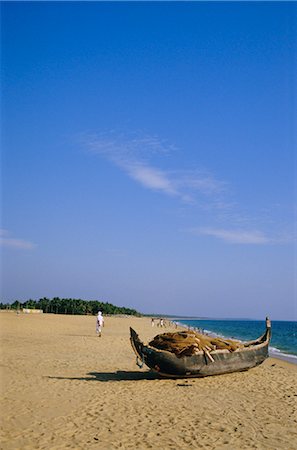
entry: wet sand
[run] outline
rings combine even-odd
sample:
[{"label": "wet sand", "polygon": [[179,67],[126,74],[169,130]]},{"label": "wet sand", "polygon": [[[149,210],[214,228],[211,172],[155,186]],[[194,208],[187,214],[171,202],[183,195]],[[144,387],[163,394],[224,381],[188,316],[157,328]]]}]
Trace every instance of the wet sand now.
[{"label": "wet sand", "polygon": [[159,332],[159,327],[151,328],[150,319],[107,317],[101,339],[95,335],[95,317],[86,316],[38,315],[17,315],[12,312],[0,312],[2,366],[1,371],[1,449],[52,449],[163,449],[224,449],[237,450],[247,449],[292,450],[297,448],[297,365],[270,358],[262,365],[249,371],[205,378],[184,380],[160,379],[145,368],[139,370],[135,363],[135,356],[129,342],[129,326],[135,328],[143,340],[147,340]]}]

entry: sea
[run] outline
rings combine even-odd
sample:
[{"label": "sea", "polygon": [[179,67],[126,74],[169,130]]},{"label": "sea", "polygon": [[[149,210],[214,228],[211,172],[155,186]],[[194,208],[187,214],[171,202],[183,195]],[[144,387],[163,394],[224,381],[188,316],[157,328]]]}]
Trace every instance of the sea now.
[{"label": "sea", "polygon": [[[265,321],[254,320],[216,319],[184,319],[182,318],[174,321],[181,325],[196,329],[202,330],[205,333],[226,338],[236,339],[244,341],[256,339],[264,333],[266,328]],[[269,351],[270,356],[286,360],[291,362],[297,364],[297,321],[272,321],[272,336]]]}]

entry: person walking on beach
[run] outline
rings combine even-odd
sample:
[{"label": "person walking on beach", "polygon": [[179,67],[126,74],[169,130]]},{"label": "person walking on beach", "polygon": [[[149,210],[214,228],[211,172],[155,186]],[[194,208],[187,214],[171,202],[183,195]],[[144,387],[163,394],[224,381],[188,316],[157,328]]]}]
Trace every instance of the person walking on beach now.
[{"label": "person walking on beach", "polygon": [[98,335],[98,337],[101,337],[102,329],[102,328],[104,325],[104,319],[102,315],[101,311],[99,311],[96,320],[96,332]]}]

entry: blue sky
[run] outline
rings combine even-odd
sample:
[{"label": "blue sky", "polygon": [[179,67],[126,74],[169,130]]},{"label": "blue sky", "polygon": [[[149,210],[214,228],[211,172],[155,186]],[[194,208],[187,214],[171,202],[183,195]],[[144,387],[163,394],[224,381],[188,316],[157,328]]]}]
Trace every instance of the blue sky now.
[{"label": "blue sky", "polygon": [[296,163],[294,156],[296,73],[296,4],[283,2],[245,3],[66,3],[12,3],[2,3],[2,220],[0,237],[2,256],[2,301],[55,296],[102,300],[135,308],[146,313],[165,313],[217,317],[236,317],[263,318],[267,313],[274,319],[297,319],[296,290],[296,217],[293,212],[296,199]]}]

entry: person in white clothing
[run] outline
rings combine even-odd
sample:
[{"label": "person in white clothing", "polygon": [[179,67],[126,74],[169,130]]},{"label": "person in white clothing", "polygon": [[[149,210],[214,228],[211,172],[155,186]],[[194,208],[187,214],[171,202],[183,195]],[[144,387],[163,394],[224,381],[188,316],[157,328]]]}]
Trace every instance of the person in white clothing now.
[{"label": "person in white clothing", "polygon": [[96,333],[97,333],[99,337],[101,337],[102,329],[102,328],[104,325],[104,319],[102,315],[101,311],[99,311],[96,320]]}]

